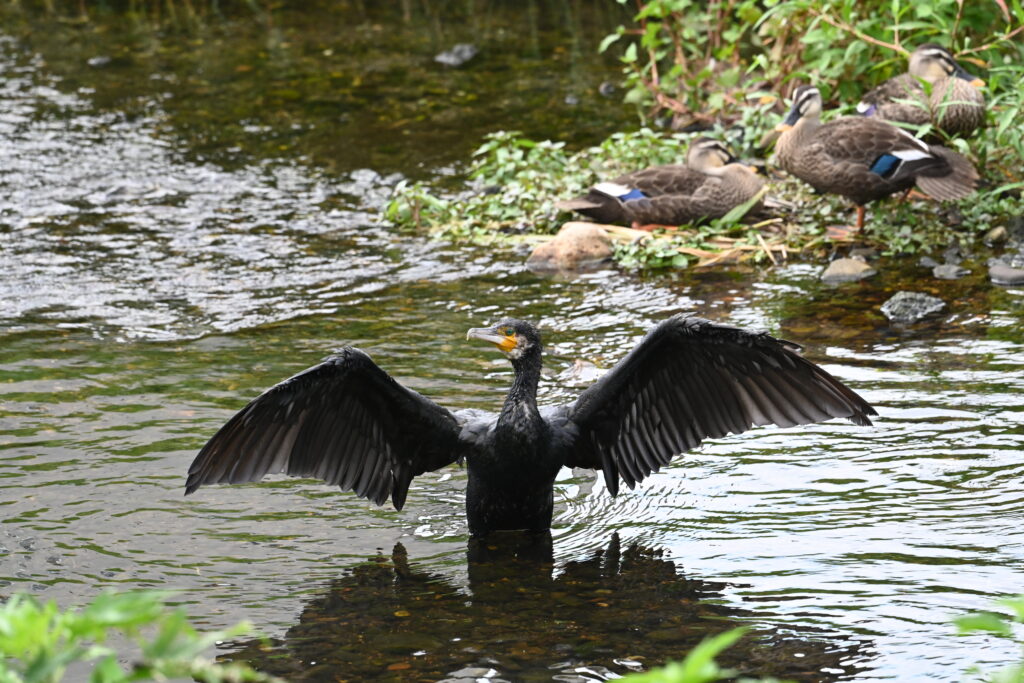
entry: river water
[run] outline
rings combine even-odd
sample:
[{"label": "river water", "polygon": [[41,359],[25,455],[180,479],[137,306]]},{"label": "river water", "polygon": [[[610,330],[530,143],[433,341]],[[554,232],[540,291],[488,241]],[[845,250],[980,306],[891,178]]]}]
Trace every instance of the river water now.
[{"label": "river water", "polygon": [[[895,266],[868,283],[830,289],[817,281],[820,264],[640,276],[611,270],[557,280],[525,272],[522,254],[436,242],[382,225],[376,216],[399,177],[446,178],[488,130],[515,127],[585,142],[630,120],[595,91],[615,66],[585,59],[615,16],[591,17],[575,3],[530,4],[530,21],[498,2],[483,29],[453,21],[411,27],[396,14],[315,17],[250,29],[264,42],[216,49],[218,34],[195,38],[131,33],[98,47],[84,27],[42,36],[25,17],[12,19],[0,51],[0,592],[28,591],[72,606],[105,589],[172,588],[198,624],[213,628],[249,618],[271,641],[225,643],[221,651],[295,680],[602,680],[681,656],[703,637],[742,624],[754,631],[722,660],[748,673],[806,680],[961,680],[973,664],[993,670],[1020,657],[1015,644],[981,636],[957,637],[949,619],[1024,589],[1024,458],[1024,291],[993,288],[979,275],[951,284],[920,284],[950,304],[939,320],[906,328],[888,326],[877,306],[920,272]],[[680,310],[772,332],[805,345],[807,355],[864,395],[881,413],[871,429],[837,422],[797,429],[766,428],[709,443],[615,500],[587,472],[561,472],[552,539],[510,538],[481,545],[469,542],[462,505],[465,472],[455,467],[418,478],[401,513],[309,481],[278,478],[256,485],[205,488],[184,499],[184,473],[203,441],[252,396],[345,343],[359,345],[394,377],[451,408],[497,409],[512,373],[506,361],[464,340],[465,330],[509,314],[539,322],[548,349],[540,402],[567,402],[598,373],[573,369],[610,366],[654,323]],[[369,75],[385,70],[400,83],[352,85],[294,112],[308,97],[302,54],[329,60],[360,36],[381,54],[352,53]],[[476,67],[446,73],[428,57],[466,35],[492,41]],[[374,93],[433,111],[434,120],[416,120],[374,104]],[[270,68],[291,74],[277,96],[248,100]],[[472,90],[512,82],[520,98]],[[435,102],[462,91],[450,112]],[[523,92],[550,103],[528,108]],[[261,53],[272,64],[243,69]],[[246,90],[220,73],[250,79]],[[226,109],[234,91],[240,113]]]}]

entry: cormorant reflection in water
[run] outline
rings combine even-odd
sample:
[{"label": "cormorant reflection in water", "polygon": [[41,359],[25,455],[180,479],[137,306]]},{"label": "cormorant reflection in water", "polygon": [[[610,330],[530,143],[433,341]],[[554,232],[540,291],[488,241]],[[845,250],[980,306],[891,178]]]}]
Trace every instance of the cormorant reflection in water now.
[{"label": "cormorant reflection in water", "polygon": [[[468,587],[457,585],[446,575],[410,566],[404,546],[397,543],[390,558],[381,555],[333,581],[306,605],[299,620],[269,652],[260,643],[247,644],[229,656],[293,681],[429,680],[468,681],[487,676],[494,680],[537,681],[595,681],[679,660],[704,638],[753,621],[763,622],[768,615],[719,604],[727,584],[686,578],[661,552],[635,543],[621,550],[618,534],[586,559],[555,567],[550,533],[502,532],[468,541]],[[799,681],[825,681],[845,678],[865,668],[869,653],[863,641],[843,638],[810,628],[787,628],[785,634],[772,629],[755,629],[719,658],[720,663],[747,675],[772,676]]]}]

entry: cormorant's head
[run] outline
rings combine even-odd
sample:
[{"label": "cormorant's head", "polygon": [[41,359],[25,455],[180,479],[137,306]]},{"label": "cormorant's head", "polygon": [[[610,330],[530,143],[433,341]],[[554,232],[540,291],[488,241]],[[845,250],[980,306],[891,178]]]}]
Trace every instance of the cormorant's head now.
[{"label": "cormorant's head", "polygon": [[801,86],[794,91],[791,109],[785,119],[776,126],[775,130],[782,132],[793,127],[804,117],[812,118],[820,115],[822,111],[822,98],[818,89],[812,86]]},{"label": "cormorant's head", "polygon": [[507,318],[488,328],[472,328],[467,331],[467,339],[475,339],[490,342],[513,359],[517,359],[530,349],[540,349],[540,337],[535,327],[527,322],[515,319]]}]

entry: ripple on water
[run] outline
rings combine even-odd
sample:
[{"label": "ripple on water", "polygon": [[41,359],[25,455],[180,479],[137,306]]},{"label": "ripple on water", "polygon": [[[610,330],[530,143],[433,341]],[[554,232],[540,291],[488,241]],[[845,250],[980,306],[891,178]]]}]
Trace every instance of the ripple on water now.
[{"label": "ripple on water", "polygon": [[[15,53],[11,40],[0,42],[0,93],[7,115],[0,120],[0,165],[5,169],[0,196],[4,249],[0,251],[0,319],[10,324],[33,319],[48,321],[82,320],[122,338],[175,339],[247,328],[278,320],[336,310],[321,300],[324,289],[341,291],[371,284],[397,267],[390,236],[375,226],[375,215],[398,177],[382,177],[370,170],[358,171],[339,184],[279,161],[233,171],[183,161],[178,151],[157,136],[159,110],[150,118],[126,121],[118,113],[96,114],[85,99],[53,89],[42,72],[17,68],[23,57]],[[60,115],[39,118],[41,107]]]}]

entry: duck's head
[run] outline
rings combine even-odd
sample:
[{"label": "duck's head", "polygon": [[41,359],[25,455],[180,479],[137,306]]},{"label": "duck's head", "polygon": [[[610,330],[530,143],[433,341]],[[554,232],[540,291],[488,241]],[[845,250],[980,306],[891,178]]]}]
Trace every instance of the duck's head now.
[{"label": "duck's head", "polygon": [[722,167],[737,160],[723,143],[708,137],[698,137],[691,142],[687,155],[686,164],[691,169],[704,172],[710,168]]},{"label": "duck's head", "polygon": [[783,132],[793,127],[803,118],[817,118],[822,113],[822,98],[819,90],[815,86],[804,85],[794,90],[791,108],[785,119],[776,126],[775,130]]},{"label": "duck's head", "polygon": [[976,87],[981,87],[985,84],[983,80],[974,76],[963,69],[947,49],[935,43],[926,43],[914,50],[909,59],[908,72],[914,77],[933,84],[945,78],[955,77],[966,81]]},{"label": "duck's head", "polygon": [[527,352],[533,350],[539,351],[541,347],[541,342],[539,333],[533,325],[525,321],[510,318],[506,318],[490,327],[482,328],[472,328],[467,331],[467,339],[474,339],[489,342],[493,344],[513,360],[521,358]]}]

